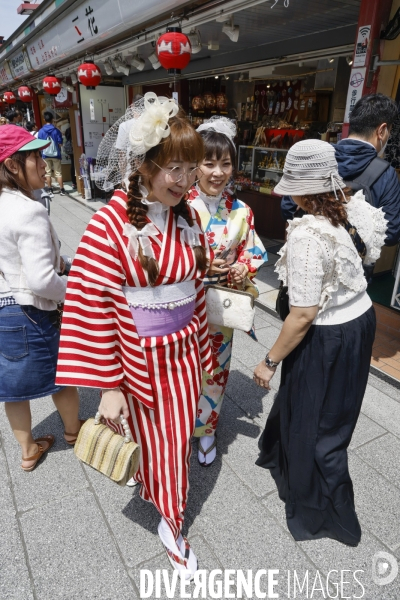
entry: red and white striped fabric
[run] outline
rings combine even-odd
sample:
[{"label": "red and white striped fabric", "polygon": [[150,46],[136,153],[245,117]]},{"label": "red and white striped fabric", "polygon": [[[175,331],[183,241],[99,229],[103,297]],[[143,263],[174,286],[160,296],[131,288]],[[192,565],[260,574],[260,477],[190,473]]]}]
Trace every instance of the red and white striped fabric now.
[{"label": "red and white striped fabric", "polygon": [[[122,286],[148,287],[148,277],[138,260],[133,260],[127,249],[128,238],[122,235],[124,224],[129,222],[126,213],[126,194],[119,190],[114,195],[110,202],[93,216],[79,245],[69,276],[62,323],[56,384],[101,388],[114,388],[119,386],[127,397],[131,415],[129,422],[133,436],[142,449],[141,461],[137,478],[142,484],[141,496],[152,501],[170,525],[175,537],[179,536],[187,494],[190,451],[190,439],[193,432],[203,369],[212,374],[213,367],[207,322],[203,281],[204,274],[197,269],[193,249],[183,241],[172,209],[168,213],[165,232],[150,238],[159,267],[159,275],[156,285],[165,285],[195,279],[197,293],[195,313],[187,327],[175,333],[163,336],[139,338]],[[201,235],[201,246],[209,248],[205,236]],[[190,208],[193,218],[201,225],[196,211]]]}]

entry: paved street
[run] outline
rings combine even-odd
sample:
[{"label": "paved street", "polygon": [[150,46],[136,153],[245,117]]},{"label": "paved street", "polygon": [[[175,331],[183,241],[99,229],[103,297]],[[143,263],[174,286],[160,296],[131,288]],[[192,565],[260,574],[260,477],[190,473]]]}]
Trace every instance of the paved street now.
[{"label": "paved street", "polygon": [[[273,391],[266,393],[252,382],[252,369],[264,356],[279,333],[280,321],[257,308],[257,343],[241,332],[235,333],[232,367],[218,432],[218,456],[212,467],[205,469],[197,464],[197,451],[193,453],[189,500],[186,515],[185,530],[198,557],[201,569],[265,570],[278,569],[276,592],[279,598],[362,598],[370,600],[397,600],[400,596],[400,574],[388,585],[377,585],[372,578],[372,561],[377,552],[386,552],[400,560],[400,395],[397,389],[371,375],[361,414],[349,453],[350,471],[354,482],[356,505],[363,532],[362,543],[355,549],[327,539],[296,543],[287,530],[283,509],[270,474],[254,464],[258,454],[257,444],[279,383],[279,375],[272,381]],[[12,435],[2,406],[0,413],[0,479],[4,482],[0,496],[0,600],[131,600],[139,597],[140,570],[171,569],[157,536],[158,515],[153,506],[142,501],[135,488],[120,488],[93,470],[80,464],[63,439],[61,422],[50,398],[32,401],[34,435],[53,432],[57,438],[56,444],[35,471],[25,474],[21,469],[19,451]],[[61,239],[63,254],[73,254],[92,212],[72,199],[56,195],[52,203],[51,217]],[[81,389],[81,418],[94,416],[99,400],[98,390]],[[378,577],[384,578],[394,568],[387,557],[377,563]],[[293,591],[294,570],[301,585],[308,571],[308,589]],[[266,267],[260,277],[267,287],[272,268]],[[266,591],[266,576],[260,586]],[[210,591],[206,598],[218,597]],[[167,597],[162,586],[162,599]],[[172,597],[181,598],[179,591]]]}]

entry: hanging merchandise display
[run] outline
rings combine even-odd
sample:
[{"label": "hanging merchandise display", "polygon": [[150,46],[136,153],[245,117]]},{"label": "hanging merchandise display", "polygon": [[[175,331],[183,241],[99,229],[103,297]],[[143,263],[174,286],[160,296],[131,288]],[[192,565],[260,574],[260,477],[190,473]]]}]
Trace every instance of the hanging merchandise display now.
[{"label": "hanging merchandise display", "polygon": [[216,105],[218,109],[224,111],[227,109],[228,105],[228,99],[226,94],[222,92],[216,94]]},{"label": "hanging merchandise display", "polygon": [[200,96],[194,96],[192,100],[192,107],[194,111],[196,111],[204,109],[205,105],[203,98]]},{"label": "hanging merchandise display", "polygon": [[85,200],[91,200],[92,196],[90,177],[90,163],[88,158],[83,153],[79,159],[80,171],[80,176],[83,181],[84,187],[84,194]]},{"label": "hanging merchandise display", "polygon": [[181,70],[187,67],[190,61],[192,50],[189,38],[183,33],[179,27],[168,27],[166,33],[160,36],[157,41],[156,48],[158,59],[162,66],[172,74],[180,74]]},{"label": "hanging merchandise display", "polygon": [[203,95],[205,106],[207,109],[211,109],[215,107],[216,105],[216,99],[214,94],[210,92],[208,92]]},{"label": "hanging merchandise display", "polygon": [[45,77],[43,81],[43,88],[45,92],[51,95],[56,96],[61,90],[61,80],[58,78],[52,75]]},{"label": "hanging merchandise display", "polygon": [[93,90],[100,84],[102,79],[100,70],[98,66],[93,62],[89,61],[84,63],[79,66],[78,71],[78,78],[80,82],[88,89]]},{"label": "hanging merchandise display", "polygon": [[20,100],[27,103],[32,101],[33,97],[33,93],[31,89],[27,86],[22,86],[18,88],[18,96]]},{"label": "hanging merchandise display", "polygon": [[15,104],[17,100],[17,99],[13,92],[11,91],[6,91],[3,96],[4,101],[8,104]]}]

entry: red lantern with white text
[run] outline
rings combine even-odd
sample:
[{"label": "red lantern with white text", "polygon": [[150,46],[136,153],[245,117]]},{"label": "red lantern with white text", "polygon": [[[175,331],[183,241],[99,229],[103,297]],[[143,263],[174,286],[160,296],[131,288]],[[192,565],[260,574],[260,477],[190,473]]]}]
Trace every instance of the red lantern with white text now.
[{"label": "red lantern with white text", "polygon": [[92,62],[87,62],[80,65],[77,73],[79,81],[88,89],[94,89],[100,84],[101,80],[101,74],[100,70],[98,66]]},{"label": "red lantern with white text", "polygon": [[180,28],[174,27],[168,27],[166,33],[160,36],[160,37],[157,41],[156,48],[158,59],[161,64],[169,73],[178,74],[189,64],[192,51],[190,41],[186,35],[182,33]]},{"label": "red lantern with white text", "polygon": [[13,92],[11,91],[6,91],[3,96],[3,98],[6,103],[11,105],[16,103],[17,99]]},{"label": "red lantern with white text", "polygon": [[45,77],[43,81],[43,88],[46,93],[56,96],[61,90],[61,80],[58,78],[52,75]]},{"label": "red lantern with white text", "polygon": [[22,86],[18,88],[18,96],[20,100],[27,103],[32,101],[33,97],[33,93],[31,89],[27,86]]}]

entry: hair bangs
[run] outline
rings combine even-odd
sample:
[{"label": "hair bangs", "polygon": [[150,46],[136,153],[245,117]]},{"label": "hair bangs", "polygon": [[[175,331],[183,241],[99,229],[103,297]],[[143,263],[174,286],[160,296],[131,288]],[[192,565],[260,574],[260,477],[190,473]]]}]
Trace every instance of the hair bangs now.
[{"label": "hair bangs", "polygon": [[236,150],[234,145],[226,135],[212,130],[207,130],[200,133],[203,139],[205,147],[205,160],[220,160],[228,156],[229,156],[233,165],[235,165],[236,159]]}]

